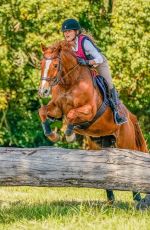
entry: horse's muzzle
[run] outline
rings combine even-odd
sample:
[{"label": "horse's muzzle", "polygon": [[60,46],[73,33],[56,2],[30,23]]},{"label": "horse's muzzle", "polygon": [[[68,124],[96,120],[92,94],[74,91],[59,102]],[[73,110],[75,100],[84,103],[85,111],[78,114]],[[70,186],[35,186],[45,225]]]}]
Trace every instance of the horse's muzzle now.
[{"label": "horse's muzzle", "polygon": [[45,98],[49,96],[51,92],[51,88],[50,87],[48,88],[39,89],[38,94],[40,97],[44,97]]}]

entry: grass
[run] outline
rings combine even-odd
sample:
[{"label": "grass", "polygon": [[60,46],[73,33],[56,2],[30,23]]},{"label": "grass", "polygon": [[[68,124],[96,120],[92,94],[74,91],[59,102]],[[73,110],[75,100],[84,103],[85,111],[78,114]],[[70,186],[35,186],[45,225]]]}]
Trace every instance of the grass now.
[{"label": "grass", "polygon": [[104,229],[117,230],[142,230],[146,230],[150,229],[150,210],[141,212],[136,210],[132,198],[132,192],[115,192],[116,201],[114,205],[108,205],[106,201],[106,195],[104,190],[79,188],[46,188],[24,187],[0,187],[0,229],[9,230],[52,230],[94,230]]}]

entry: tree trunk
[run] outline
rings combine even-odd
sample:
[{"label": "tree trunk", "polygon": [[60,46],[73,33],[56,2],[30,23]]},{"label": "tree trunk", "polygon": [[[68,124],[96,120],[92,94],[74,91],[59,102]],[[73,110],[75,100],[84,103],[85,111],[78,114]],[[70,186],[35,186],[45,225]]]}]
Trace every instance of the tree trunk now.
[{"label": "tree trunk", "polygon": [[67,149],[48,147],[42,147],[33,149],[25,148],[24,149],[18,148],[0,148],[0,160],[1,164],[0,169],[0,185],[5,185],[22,186],[26,185],[33,186],[57,186],[64,187],[68,186],[100,188],[114,190],[127,190],[150,193],[150,155],[141,152],[121,149],[113,149],[109,148],[96,151]]}]

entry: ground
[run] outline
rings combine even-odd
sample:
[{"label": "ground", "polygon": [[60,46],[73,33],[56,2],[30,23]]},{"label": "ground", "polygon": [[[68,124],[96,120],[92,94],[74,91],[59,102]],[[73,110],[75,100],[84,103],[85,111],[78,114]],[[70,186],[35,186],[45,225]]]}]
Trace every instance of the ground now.
[{"label": "ground", "polygon": [[20,187],[0,187],[0,229],[9,230],[82,230],[80,229],[88,230],[103,230],[107,229],[114,230],[146,230],[150,229],[150,210],[144,211],[137,211],[133,202],[131,192],[121,192],[117,191],[115,192],[116,200],[115,204],[111,206],[106,203],[106,195],[104,190],[79,188],[52,188]]}]

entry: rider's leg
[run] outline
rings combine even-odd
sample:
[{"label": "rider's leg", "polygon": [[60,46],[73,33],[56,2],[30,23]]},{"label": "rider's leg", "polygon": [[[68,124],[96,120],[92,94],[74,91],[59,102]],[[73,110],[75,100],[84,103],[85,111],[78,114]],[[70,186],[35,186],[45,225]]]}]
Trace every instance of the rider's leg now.
[{"label": "rider's leg", "polygon": [[109,68],[109,66],[107,60],[106,60],[101,64],[100,64],[98,68],[98,73],[99,71],[100,76],[103,76],[107,83],[109,91],[109,98],[111,103],[111,107],[114,115],[114,119],[115,123],[119,124],[123,124],[123,123],[127,122],[127,119],[119,114],[118,107],[118,102],[119,100],[117,91],[116,91],[114,86],[113,85],[111,74]]},{"label": "rider's leg", "polygon": [[116,124],[122,124],[127,122],[127,120],[125,116],[121,116],[119,113],[118,108],[118,104],[119,100],[117,91],[116,90],[114,86],[110,91],[109,95],[109,99],[111,103],[111,105],[114,115],[114,119]]}]

